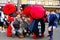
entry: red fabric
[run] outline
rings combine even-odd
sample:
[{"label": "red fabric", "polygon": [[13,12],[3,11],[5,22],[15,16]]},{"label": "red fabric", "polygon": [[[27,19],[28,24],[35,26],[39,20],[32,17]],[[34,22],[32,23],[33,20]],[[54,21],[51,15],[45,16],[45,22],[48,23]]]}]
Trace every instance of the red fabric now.
[{"label": "red fabric", "polygon": [[12,36],[12,31],[11,33],[12,28],[10,24],[7,28],[7,36],[10,37]]},{"label": "red fabric", "polygon": [[43,17],[44,16],[45,10],[42,6],[38,5],[36,5],[33,7],[32,8],[30,12],[31,16],[36,19],[39,19]]},{"label": "red fabric", "polygon": [[31,7],[30,6],[26,6],[23,11],[23,14],[27,16],[30,14]]},{"label": "red fabric", "polygon": [[20,13],[16,12],[16,16],[17,15]]},{"label": "red fabric", "polygon": [[17,28],[20,29],[20,26]]},{"label": "red fabric", "polygon": [[35,39],[37,39],[37,36],[34,32],[33,37]]},{"label": "red fabric", "polygon": [[8,19],[6,19],[10,22],[14,21],[14,18],[9,16],[8,15]]},{"label": "red fabric", "polygon": [[4,9],[2,9],[5,14],[8,15],[9,15],[15,12],[16,11],[16,7],[12,4],[7,4],[2,8]]},{"label": "red fabric", "polygon": [[42,37],[45,37],[44,33],[43,35],[42,33]]},{"label": "red fabric", "polygon": [[33,21],[33,18],[30,16],[29,15],[30,21],[30,25]]},{"label": "red fabric", "polygon": [[46,18],[42,18],[44,19],[44,21],[45,23],[47,19]]}]

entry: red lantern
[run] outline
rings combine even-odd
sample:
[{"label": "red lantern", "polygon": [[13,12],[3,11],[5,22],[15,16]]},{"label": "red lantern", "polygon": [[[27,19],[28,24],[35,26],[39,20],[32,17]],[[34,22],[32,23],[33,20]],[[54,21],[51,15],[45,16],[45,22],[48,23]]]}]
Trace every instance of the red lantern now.
[{"label": "red lantern", "polygon": [[39,19],[43,17],[45,12],[44,8],[43,7],[39,5],[35,5],[31,10],[30,12],[32,17],[35,19]]},{"label": "red lantern", "polygon": [[23,11],[23,14],[27,16],[30,14],[31,6],[26,6]]},{"label": "red lantern", "polygon": [[15,12],[16,11],[16,7],[12,4],[6,4],[3,8],[3,12],[7,15],[9,15]]}]

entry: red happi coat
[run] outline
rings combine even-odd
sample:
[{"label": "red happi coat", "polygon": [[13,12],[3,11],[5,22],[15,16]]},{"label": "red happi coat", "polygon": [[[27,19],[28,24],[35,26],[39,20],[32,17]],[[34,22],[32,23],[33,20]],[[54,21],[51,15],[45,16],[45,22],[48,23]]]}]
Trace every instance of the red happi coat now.
[{"label": "red happi coat", "polygon": [[[12,36],[12,30],[11,23],[9,23],[7,29],[7,36],[10,37]],[[9,15],[7,20],[10,22],[14,21],[14,18],[10,17]]]}]

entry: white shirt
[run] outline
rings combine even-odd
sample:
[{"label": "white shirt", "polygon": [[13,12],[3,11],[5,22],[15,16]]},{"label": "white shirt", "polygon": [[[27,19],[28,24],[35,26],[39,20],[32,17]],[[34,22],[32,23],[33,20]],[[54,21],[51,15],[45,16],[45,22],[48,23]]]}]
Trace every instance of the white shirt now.
[{"label": "white shirt", "polygon": [[1,16],[4,20],[4,14],[1,10],[0,13],[1,11]]}]

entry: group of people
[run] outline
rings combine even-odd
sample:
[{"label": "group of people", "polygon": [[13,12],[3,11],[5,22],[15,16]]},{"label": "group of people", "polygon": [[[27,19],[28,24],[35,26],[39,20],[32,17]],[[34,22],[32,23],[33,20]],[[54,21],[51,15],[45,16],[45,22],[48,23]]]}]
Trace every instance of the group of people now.
[{"label": "group of people", "polygon": [[[30,36],[30,34],[35,35],[33,37],[35,38],[40,37],[44,37],[45,27],[45,23],[47,20],[48,24],[48,35],[50,38],[50,40],[54,39],[53,38],[52,35],[53,37],[53,28],[57,27],[57,23],[55,23],[55,20],[59,18],[58,17],[54,11],[50,12],[51,11],[47,11],[44,17],[40,19],[36,20],[37,19],[33,20],[32,24],[31,25],[29,21],[31,20],[29,18],[24,15],[20,14],[19,14],[15,17],[14,17],[12,22],[6,21],[8,20],[8,16],[6,14],[6,18],[5,16],[1,11],[0,14],[0,25],[2,28],[3,31],[3,24],[6,26],[7,30],[7,34],[10,30],[12,35],[12,36],[16,36],[15,35],[21,38],[25,37],[26,36]],[[31,28],[30,28],[33,24],[34,26],[33,31]],[[13,27],[8,27],[10,25]],[[32,32],[30,31],[32,30]],[[35,24],[34,25],[34,23],[35,23]],[[5,25],[5,24],[6,24],[7,25]],[[11,28],[12,28],[12,29],[11,30]],[[0,31],[1,31],[1,30],[0,29]],[[8,33],[8,35],[9,35],[9,34]]]},{"label": "group of people", "polygon": [[[6,16],[3,12],[2,14],[2,10],[0,13],[0,32],[5,32],[6,31],[8,37],[15,36],[16,35],[17,36],[22,38],[27,35],[28,37],[30,35],[29,26],[30,26],[29,19],[29,18],[23,15],[18,13],[16,16],[17,17],[11,17],[7,15]],[[5,28],[7,30],[2,29]],[[22,36],[23,37],[21,37],[21,36]]]}]

